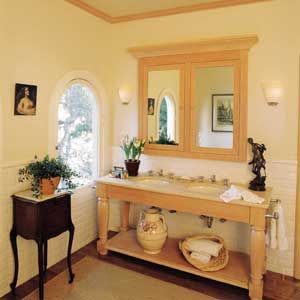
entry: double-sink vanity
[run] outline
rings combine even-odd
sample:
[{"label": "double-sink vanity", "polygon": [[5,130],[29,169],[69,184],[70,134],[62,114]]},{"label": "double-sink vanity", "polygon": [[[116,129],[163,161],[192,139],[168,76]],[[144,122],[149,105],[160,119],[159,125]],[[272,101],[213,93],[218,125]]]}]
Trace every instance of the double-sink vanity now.
[{"label": "double-sink vanity", "polygon": [[[263,295],[263,275],[265,271],[265,240],[266,216],[270,201],[271,188],[263,192],[254,192],[260,197],[264,198],[264,203],[256,204],[236,199],[227,204],[220,199],[220,195],[227,189],[228,182],[211,182],[202,178],[195,180],[162,176],[142,176],[119,179],[104,176],[97,181],[97,195],[99,199],[99,231],[98,252],[103,256],[109,250],[118,252],[155,263],[244,288],[249,289],[249,295],[252,300],[261,300]],[[158,46],[132,48],[128,51],[138,59],[139,79],[139,137],[147,140],[144,153],[148,155],[153,155],[238,162],[244,162],[247,169],[247,118],[248,52],[259,41],[256,35],[214,39]],[[189,213],[249,224],[251,228],[249,255],[230,250],[228,265],[223,270],[212,272],[203,272],[187,263],[178,248],[178,240],[169,237],[162,251],[158,254],[153,255],[145,253],[137,243],[135,231],[129,228],[129,219],[130,203],[144,204],[178,212]],[[108,240],[109,199],[122,200],[120,233]]]},{"label": "double-sink vanity", "polygon": [[[102,255],[106,255],[108,250],[114,251],[197,275],[249,289],[249,294],[252,300],[262,299],[263,284],[262,277],[265,271],[265,216],[269,207],[271,190],[256,193],[265,199],[262,204],[254,204],[240,200],[235,200],[229,203],[225,203],[218,197],[227,187],[220,182],[196,181],[158,176],[145,176],[131,177],[127,179],[120,179],[103,176],[97,182],[97,195],[99,199],[99,231],[98,252]],[[169,210],[175,210],[179,212],[191,213],[197,215],[204,215],[249,224],[251,228],[251,240],[250,257],[246,254],[230,250],[228,265],[223,269],[215,272],[203,272],[190,265],[184,258],[178,248],[178,240],[169,237],[161,253],[154,255],[145,253],[136,240],[135,230],[129,228],[129,217],[130,203],[136,203],[154,206]],[[120,233],[108,240],[109,204],[110,199],[122,200],[121,207],[121,222]]]}]

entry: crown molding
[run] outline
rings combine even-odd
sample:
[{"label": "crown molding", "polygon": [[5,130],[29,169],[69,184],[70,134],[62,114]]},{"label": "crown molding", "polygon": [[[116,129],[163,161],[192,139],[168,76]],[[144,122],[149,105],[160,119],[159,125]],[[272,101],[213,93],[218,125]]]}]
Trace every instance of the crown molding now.
[{"label": "crown molding", "polygon": [[88,4],[82,0],[64,0],[88,12],[93,15],[102,19],[112,24],[150,18],[158,17],[177,14],[194,12],[197,11],[226,7],[239,5],[270,1],[275,1],[273,0],[218,0],[212,3],[204,3],[192,5],[178,7],[167,9],[156,10],[154,11],[131,14],[120,16],[112,16],[108,14],[101,10],[95,8]]},{"label": "crown molding", "polygon": [[245,35],[243,36],[239,36],[216,38],[197,41],[169,44],[149,46],[140,47],[136,47],[128,49],[131,54],[137,58],[150,57],[160,56],[165,55],[172,55],[185,54],[198,53],[219,51],[240,50],[249,50],[252,46],[258,42],[258,35]]},{"label": "crown molding", "polygon": [[95,8],[90,5],[86,3],[82,0],[64,0],[86,11],[91,14],[104,20],[108,22],[109,23],[114,23],[113,21],[113,17],[112,17],[104,12]]}]

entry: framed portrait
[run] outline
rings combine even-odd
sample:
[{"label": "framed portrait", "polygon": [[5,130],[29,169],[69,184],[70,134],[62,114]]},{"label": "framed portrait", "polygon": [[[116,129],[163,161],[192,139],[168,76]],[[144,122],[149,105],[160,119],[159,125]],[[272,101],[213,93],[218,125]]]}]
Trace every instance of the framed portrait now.
[{"label": "framed portrait", "polygon": [[14,115],[18,115],[29,116],[36,115],[37,93],[37,86],[33,85],[16,83],[15,88],[15,96],[14,111]]},{"label": "framed portrait", "polygon": [[215,132],[233,132],[233,102],[234,94],[212,94],[212,131]]},{"label": "framed portrait", "polygon": [[154,115],[155,107],[155,99],[153,98],[148,98],[148,115]]}]

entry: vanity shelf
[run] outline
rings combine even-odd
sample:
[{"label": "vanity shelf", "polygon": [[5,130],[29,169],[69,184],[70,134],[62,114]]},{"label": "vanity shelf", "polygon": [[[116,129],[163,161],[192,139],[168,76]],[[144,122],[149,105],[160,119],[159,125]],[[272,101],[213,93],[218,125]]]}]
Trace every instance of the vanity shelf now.
[{"label": "vanity shelf", "polygon": [[248,285],[250,268],[249,256],[243,253],[230,251],[229,254],[229,263],[225,268],[219,271],[211,272],[204,272],[197,269],[188,263],[183,256],[178,247],[179,239],[172,238],[168,238],[161,252],[158,254],[153,255],[145,253],[141,247],[138,244],[136,240],[136,231],[134,230],[121,232],[108,241],[106,245],[106,249],[155,263],[161,265],[176,269],[196,275],[226,283],[243,288],[248,289]]}]

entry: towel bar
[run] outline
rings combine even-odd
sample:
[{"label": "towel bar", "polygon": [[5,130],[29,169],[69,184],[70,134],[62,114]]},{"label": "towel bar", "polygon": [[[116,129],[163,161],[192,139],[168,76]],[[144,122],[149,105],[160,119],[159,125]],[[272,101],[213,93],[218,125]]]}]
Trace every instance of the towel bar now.
[{"label": "towel bar", "polygon": [[274,212],[273,214],[266,214],[265,217],[268,218],[272,218],[276,220],[280,219],[279,218],[279,216],[278,212]]},{"label": "towel bar", "polygon": [[280,204],[281,202],[281,200],[279,199],[273,198],[269,201],[272,203]]}]

